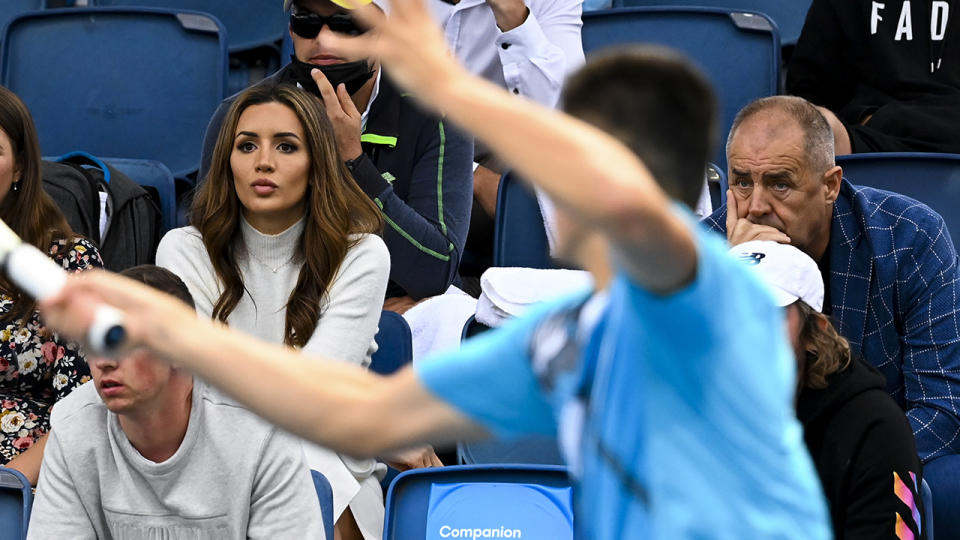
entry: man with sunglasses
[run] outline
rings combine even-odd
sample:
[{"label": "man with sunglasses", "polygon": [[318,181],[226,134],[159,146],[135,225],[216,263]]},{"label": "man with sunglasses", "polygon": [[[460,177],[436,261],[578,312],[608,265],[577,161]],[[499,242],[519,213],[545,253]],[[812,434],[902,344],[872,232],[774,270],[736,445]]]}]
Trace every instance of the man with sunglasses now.
[{"label": "man with sunglasses", "polygon": [[[367,60],[348,62],[330,52],[325,43],[334,35],[359,35],[365,31],[350,14],[350,3],[343,0],[284,0],[283,9],[290,12],[290,32],[295,52],[289,64],[260,84],[295,84],[314,94],[323,101],[333,126],[341,155],[360,187],[382,210],[386,223],[384,239],[391,254],[391,271],[385,308],[401,311],[424,298],[444,293],[455,280],[469,222],[472,201],[471,166],[473,159],[473,141],[439,117],[423,111],[384,77],[378,62]],[[200,174],[201,182],[207,172],[213,147],[227,111],[235,96],[224,101],[212,117],[205,136]],[[371,0],[353,0],[356,5],[370,4]]]}]

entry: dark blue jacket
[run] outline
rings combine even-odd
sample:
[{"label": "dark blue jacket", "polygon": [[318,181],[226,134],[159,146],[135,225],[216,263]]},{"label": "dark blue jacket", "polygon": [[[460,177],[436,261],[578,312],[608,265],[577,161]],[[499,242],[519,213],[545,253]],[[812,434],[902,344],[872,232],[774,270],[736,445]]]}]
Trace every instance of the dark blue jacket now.
[{"label": "dark blue jacket", "polygon": [[[383,237],[391,256],[390,282],[387,297],[408,295],[418,299],[443,293],[456,278],[469,224],[472,201],[472,182],[473,140],[443,120],[422,110],[411,98],[399,92],[384,74],[380,82],[379,92],[372,104],[361,140],[365,154],[354,169],[354,176],[359,186],[380,208],[386,224]],[[224,100],[212,117],[206,130],[199,178],[205,178],[220,128],[235,95]],[[261,84],[292,82],[285,68],[264,80]]]},{"label": "dark blue jacket", "polygon": [[[851,184],[844,179],[833,211],[829,247],[829,288],[830,312],[840,332],[861,355],[885,375],[887,391],[906,412],[914,433],[920,458],[925,463],[939,456],[960,453],[960,280],[955,249],[942,217],[924,204],[899,194]],[[708,227],[725,235],[726,211],[725,206],[703,220]]]}]

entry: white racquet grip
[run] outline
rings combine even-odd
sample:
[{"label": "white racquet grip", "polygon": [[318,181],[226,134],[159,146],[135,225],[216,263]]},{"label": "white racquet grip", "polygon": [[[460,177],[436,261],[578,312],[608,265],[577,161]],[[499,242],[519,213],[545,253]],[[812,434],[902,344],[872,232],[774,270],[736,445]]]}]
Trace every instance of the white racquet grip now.
[{"label": "white racquet grip", "polygon": [[123,313],[111,306],[101,305],[95,308],[94,320],[88,330],[87,340],[90,346],[98,353],[110,355],[116,352],[122,344],[126,337],[126,333],[123,323]]},{"label": "white racquet grip", "polygon": [[53,296],[61,290],[65,283],[67,275],[64,270],[46,255],[32,245],[21,243],[10,251],[4,259],[5,272],[12,282],[33,298],[39,300],[44,300]]},{"label": "white racquet grip", "polygon": [[[3,260],[4,271],[12,282],[33,298],[42,300],[52,297],[60,291],[66,282],[67,273],[44,253],[29,244],[21,243],[11,250]],[[114,308],[103,305],[96,308],[93,322],[88,330],[87,340],[95,353],[108,355],[114,353],[127,336],[123,327],[122,313]]]}]

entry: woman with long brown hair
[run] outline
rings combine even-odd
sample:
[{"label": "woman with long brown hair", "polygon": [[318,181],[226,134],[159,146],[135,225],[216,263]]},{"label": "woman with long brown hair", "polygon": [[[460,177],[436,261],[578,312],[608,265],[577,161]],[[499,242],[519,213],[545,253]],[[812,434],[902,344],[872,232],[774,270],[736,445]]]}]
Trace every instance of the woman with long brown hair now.
[{"label": "woman with long brown hair", "polygon": [[[210,172],[197,192],[191,212],[192,226],[171,231],[161,240],[156,261],[180,276],[189,288],[201,313],[265,340],[323,354],[329,358],[365,366],[369,364],[389,273],[389,253],[378,234],[383,226],[379,211],[354,182],[337,150],[332,128],[319,100],[294,86],[265,84],[247,90],[234,101],[217,139]],[[379,537],[383,509],[375,462],[353,460],[316,447],[308,447],[308,463],[325,474],[333,487],[336,518],[348,507],[365,537]]]},{"label": "woman with long brown hair", "polygon": [[[22,471],[32,483],[36,483],[49,424],[49,414],[53,404],[90,378],[89,369],[76,344],[64,340],[46,329],[35,308],[35,302],[0,276],[0,464]],[[41,155],[36,130],[27,107],[13,92],[0,85],[0,217],[26,242],[47,253],[66,270],[73,271],[104,266],[94,244],[76,236],[53,200],[43,191],[41,176]]]}]

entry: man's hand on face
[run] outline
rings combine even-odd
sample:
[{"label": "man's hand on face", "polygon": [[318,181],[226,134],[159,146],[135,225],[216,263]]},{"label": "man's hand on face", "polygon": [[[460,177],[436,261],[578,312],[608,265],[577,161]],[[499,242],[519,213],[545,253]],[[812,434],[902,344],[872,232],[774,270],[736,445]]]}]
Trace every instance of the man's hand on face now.
[{"label": "man's hand on face", "polygon": [[746,218],[739,218],[737,202],[732,190],[728,189],[726,193],[727,209],[726,226],[728,243],[732,246],[755,240],[767,240],[790,245],[791,240],[786,234],[771,226],[752,223]]},{"label": "man's hand on face", "polygon": [[363,152],[360,139],[361,133],[361,115],[346,90],[344,85],[340,84],[336,90],[319,69],[313,69],[310,74],[317,84],[321,94],[326,111],[334,129],[337,143],[342,159],[346,161],[358,158]]},{"label": "man's hand on face", "polygon": [[512,30],[524,23],[529,13],[529,9],[525,4],[524,0],[486,0],[486,2],[491,8],[493,12],[498,26],[502,33]]}]

